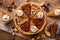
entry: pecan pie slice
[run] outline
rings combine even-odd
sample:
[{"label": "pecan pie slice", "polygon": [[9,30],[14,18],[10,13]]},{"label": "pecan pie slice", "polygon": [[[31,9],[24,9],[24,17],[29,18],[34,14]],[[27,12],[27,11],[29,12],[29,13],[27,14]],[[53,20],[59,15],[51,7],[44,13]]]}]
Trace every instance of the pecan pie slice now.
[{"label": "pecan pie slice", "polygon": [[25,4],[27,5],[23,5],[22,8],[23,11],[29,18],[31,14],[31,4]]},{"label": "pecan pie slice", "polygon": [[41,29],[43,24],[44,24],[44,20],[42,19],[32,19],[33,23],[35,24],[38,29]]},{"label": "pecan pie slice", "polygon": [[37,12],[32,18],[33,19],[43,19],[44,17],[44,13],[41,11]]},{"label": "pecan pie slice", "polygon": [[56,37],[56,36],[58,25],[56,22],[54,22],[46,26],[45,31],[46,35],[50,37]]}]

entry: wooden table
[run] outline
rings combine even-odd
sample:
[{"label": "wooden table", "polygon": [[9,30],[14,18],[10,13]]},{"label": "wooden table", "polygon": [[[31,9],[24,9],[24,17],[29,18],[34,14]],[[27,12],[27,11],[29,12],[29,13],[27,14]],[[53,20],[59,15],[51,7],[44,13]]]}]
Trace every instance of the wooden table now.
[{"label": "wooden table", "polygon": [[[3,24],[1,23],[1,18],[2,18],[0,13],[0,36],[2,37],[0,39],[3,40],[5,39],[5,40],[11,40],[12,35],[11,35],[11,30],[10,30],[10,27],[6,26]],[[53,0],[51,0],[49,1],[49,0],[46,0],[45,4],[48,3],[51,5],[47,7],[49,8],[49,12],[46,12],[47,15],[48,15],[49,12],[51,12],[52,10],[54,10],[55,7],[57,6],[60,6],[60,4],[59,1],[57,1],[55,0],[55,3],[54,2],[52,2]],[[21,39],[21,40],[27,40],[30,39],[29,36],[28,37],[22,34],[22,33],[15,33],[16,36],[14,37],[15,38],[15,40],[20,40]],[[57,21],[57,22],[60,22],[60,19],[56,19],[56,18],[51,18],[47,16],[47,23],[49,24],[50,22]],[[36,0],[34,1],[34,0],[30,0],[30,2],[36,2],[36,3],[40,3],[39,0],[38,1]],[[45,40],[50,39],[50,40],[56,40],[53,38],[46,37]],[[20,2],[18,3],[18,2],[15,4],[18,6],[20,5]],[[8,37],[5,37],[6,35],[8,35]],[[11,3],[12,1],[8,2]],[[8,39],[5,39],[5,38],[8,38]],[[17,1],[15,0],[15,2]],[[19,5],[17,5],[17,4],[19,4]],[[3,6],[5,8],[4,5]],[[2,30],[4,30],[2,31]],[[3,34],[5,34],[3,35]],[[44,1],[44,0],[43,0]],[[3,39],[4,38],[4,39]]]}]

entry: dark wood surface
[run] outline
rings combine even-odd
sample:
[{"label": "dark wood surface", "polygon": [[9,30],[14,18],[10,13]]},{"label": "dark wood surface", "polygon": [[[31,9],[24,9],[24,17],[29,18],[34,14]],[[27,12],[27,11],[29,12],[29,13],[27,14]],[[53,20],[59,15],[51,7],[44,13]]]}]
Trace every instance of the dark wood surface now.
[{"label": "dark wood surface", "polygon": [[13,39],[13,36],[11,34],[2,30],[0,30],[0,40],[30,40],[27,38],[28,39],[15,35]]}]

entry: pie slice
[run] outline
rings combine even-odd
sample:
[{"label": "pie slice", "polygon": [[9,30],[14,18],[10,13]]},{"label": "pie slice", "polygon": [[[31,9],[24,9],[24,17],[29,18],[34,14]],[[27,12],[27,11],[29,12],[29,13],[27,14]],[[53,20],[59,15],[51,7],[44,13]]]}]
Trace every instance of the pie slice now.
[{"label": "pie slice", "polygon": [[55,12],[52,12],[47,15],[49,16],[53,16],[51,17],[57,16],[53,13]]},{"label": "pie slice", "polygon": [[44,20],[42,19],[32,19],[32,21],[36,26],[38,29],[41,29],[43,24],[44,24]]},{"label": "pie slice", "polygon": [[[15,16],[16,14],[14,15],[14,22],[17,28],[18,28],[18,31],[22,32],[23,34],[32,35],[32,34],[35,34],[38,33],[43,30],[44,27],[46,25],[46,16],[42,9],[40,8],[40,6],[34,4],[34,3],[31,3],[31,2],[26,2],[26,3],[24,3],[24,4],[18,7],[18,9],[17,10],[19,10],[18,14],[19,13],[18,16]],[[17,19],[16,18],[17,17]],[[18,20],[18,21],[17,21]],[[19,25],[18,25],[19,24]]]},{"label": "pie slice", "polygon": [[37,5],[38,4],[32,3],[31,6],[31,17],[33,17],[36,13],[37,15],[37,11],[38,13],[40,9]]},{"label": "pie slice", "polygon": [[44,15],[43,12],[40,11],[36,13],[32,18],[33,19],[43,19]]},{"label": "pie slice", "polygon": [[38,5],[39,4],[36,4],[32,3],[32,5],[31,9],[32,7],[31,12],[32,19],[40,19],[38,18],[42,19],[44,15],[43,16],[43,12]]},{"label": "pie slice", "polygon": [[12,22],[12,15],[10,14],[6,11],[2,9],[1,14],[2,12],[2,22],[5,24],[10,22],[11,20]]},{"label": "pie slice", "polygon": [[[55,22],[48,24],[45,28],[45,32],[47,36],[51,37],[55,37],[57,32],[58,24]],[[53,29],[53,30],[52,31],[52,29]]]},{"label": "pie slice", "polygon": [[56,8],[55,10],[48,14],[48,16],[53,17],[60,17],[60,8]]},{"label": "pie slice", "polygon": [[33,32],[37,32],[38,30],[38,29],[32,21],[30,21],[30,31]]},{"label": "pie slice", "polygon": [[[27,21],[21,25],[21,27],[22,31],[29,32],[30,28],[30,21],[29,20]],[[28,24],[28,25],[27,26],[27,24]]]},{"label": "pie slice", "polygon": [[21,7],[24,13],[29,17],[30,17],[31,13],[31,6],[29,2],[27,5],[27,2],[25,6],[25,4]]}]

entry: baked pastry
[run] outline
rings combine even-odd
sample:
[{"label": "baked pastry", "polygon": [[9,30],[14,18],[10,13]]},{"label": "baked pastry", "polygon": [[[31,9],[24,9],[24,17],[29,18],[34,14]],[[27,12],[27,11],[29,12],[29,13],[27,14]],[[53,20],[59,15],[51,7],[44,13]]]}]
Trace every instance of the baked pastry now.
[{"label": "baked pastry", "polygon": [[60,7],[56,8],[55,10],[48,14],[48,16],[53,17],[60,17]]},{"label": "baked pastry", "polygon": [[43,30],[45,25],[46,25],[46,15],[44,11],[44,9],[43,11],[39,5],[38,7],[38,4],[30,2],[27,2],[18,7],[16,11],[20,10],[18,11],[20,12],[15,12],[14,17],[14,22],[19,31],[25,34],[29,34],[30,35],[38,33]]},{"label": "baked pastry", "polygon": [[2,12],[2,22],[5,24],[10,23],[8,22],[12,21],[12,15],[10,14],[6,11],[2,9],[1,14]]},{"label": "baked pastry", "polygon": [[38,29],[32,21],[30,21],[30,31],[33,32],[37,32],[38,30]]},{"label": "baked pastry", "polygon": [[55,21],[54,23],[52,23],[46,26],[45,31],[46,35],[50,37],[55,37],[57,32],[58,25]]}]

